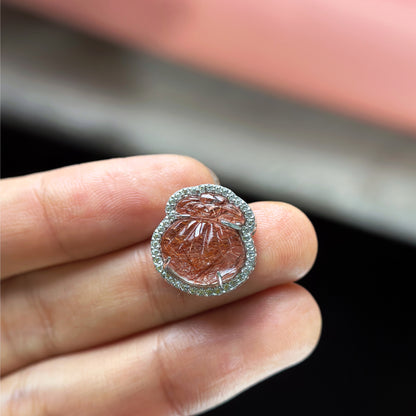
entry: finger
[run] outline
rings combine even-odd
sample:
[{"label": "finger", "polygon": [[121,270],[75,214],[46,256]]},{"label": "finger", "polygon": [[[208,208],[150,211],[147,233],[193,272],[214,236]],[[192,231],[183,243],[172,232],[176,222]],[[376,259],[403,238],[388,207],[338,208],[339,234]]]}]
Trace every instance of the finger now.
[{"label": "finger", "polygon": [[317,245],[314,229],[307,217],[295,207],[282,203],[263,202],[252,205],[258,224],[254,239],[258,253],[256,268],[248,282],[233,292],[219,297],[203,298],[184,294],[166,283],[155,269],[151,258],[149,241],[102,257],[30,273],[4,282],[2,289],[2,327],[3,341],[2,356],[3,374],[35,361],[54,355],[71,352],[103,343],[198,313],[273,286],[296,280],[305,274],[313,264],[316,255]]},{"label": "finger", "polygon": [[281,286],[174,324],[120,342],[84,352],[49,360],[4,378],[2,389],[4,414],[11,414],[11,409],[15,410],[15,415],[34,414],[40,409],[45,414],[123,415],[139,414],[166,415],[188,415],[203,411],[224,401],[255,383],[302,360],[311,353],[319,338],[321,323],[319,309],[312,297],[306,290],[294,284]]},{"label": "finger", "polygon": [[2,213],[2,245],[1,249],[2,263],[2,277],[56,264],[94,256],[136,243],[149,237],[154,228],[164,215],[164,207],[169,196],[175,191],[183,187],[204,183],[212,183],[214,179],[210,171],[198,161],[187,157],[174,155],[154,155],[109,160],[68,167],[48,172],[4,180],[0,201]]}]

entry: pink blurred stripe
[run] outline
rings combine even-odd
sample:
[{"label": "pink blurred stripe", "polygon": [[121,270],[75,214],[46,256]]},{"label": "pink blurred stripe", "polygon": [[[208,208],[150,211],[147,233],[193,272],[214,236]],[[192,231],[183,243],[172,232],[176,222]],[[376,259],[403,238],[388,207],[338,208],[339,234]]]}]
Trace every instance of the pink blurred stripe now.
[{"label": "pink blurred stripe", "polygon": [[400,0],[271,0],[267,1],[225,0],[15,0],[11,1],[91,31],[181,62],[185,62],[227,77],[254,84],[268,90],[281,92],[377,122],[416,131],[416,2]]}]

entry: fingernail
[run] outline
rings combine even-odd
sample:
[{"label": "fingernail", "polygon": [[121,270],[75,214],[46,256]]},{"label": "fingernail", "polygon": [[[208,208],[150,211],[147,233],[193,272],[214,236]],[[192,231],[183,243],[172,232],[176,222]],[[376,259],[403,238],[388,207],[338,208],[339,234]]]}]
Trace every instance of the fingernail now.
[{"label": "fingernail", "polygon": [[213,179],[213,182],[218,185],[220,185],[220,182],[218,177],[209,167],[208,169],[210,172]]}]

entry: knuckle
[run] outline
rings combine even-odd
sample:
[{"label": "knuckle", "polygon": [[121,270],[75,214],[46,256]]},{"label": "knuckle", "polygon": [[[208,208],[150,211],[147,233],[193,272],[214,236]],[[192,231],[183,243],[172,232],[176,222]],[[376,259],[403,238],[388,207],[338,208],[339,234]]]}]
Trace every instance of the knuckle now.
[{"label": "knuckle", "polygon": [[[134,262],[137,266],[134,269],[141,270],[148,270],[148,273],[144,273],[141,280],[143,283],[146,300],[149,306],[147,310],[151,310],[153,315],[157,315],[158,321],[162,323],[169,321],[169,312],[167,309],[170,303],[163,301],[160,295],[161,293],[161,289],[160,285],[164,283],[159,280],[161,279],[153,279],[156,272],[151,261],[148,259],[150,249],[145,251],[140,248],[135,250],[135,257]],[[134,275],[134,279],[136,279],[136,275]]]},{"label": "knuckle", "polygon": [[41,212],[45,226],[45,229],[49,231],[51,238],[55,241],[57,246],[64,257],[69,260],[72,258],[65,245],[58,226],[59,222],[59,215],[56,214],[57,211],[54,207],[54,203],[50,203],[55,199],[50,195],[49,186],[47,182],[47,175],[41,174],[39,181],[38,186],[33,187],[33,194]]},{"label": "knuckle", "polygon": [[35,352],[36,355],[45,356],[55,355],[57,350],[57,346],[53,316],[46,302],[44,301],[36,284],[31,281],[27,281],[27,289],[25,292],[28,305],[28,310],[34,311],[34,319],[36,320],[36,324],[40,329],[40,334],[37,336],[40,346],[39,350]]},{"label": "knuckle", "polygon": [[177,416],[185,416],[189,414],[186,409],[186,405],[182,398],[180,386],[176,378],[171,375],[174,373],[172,366],[172,348],[167,344],[163,335],[164,331],[160,331],[156,336],[156,346],[154,351],[154,355],[157,363],[157,369],[159,376],[159,382],[160,390],[165,401],[166,405],[169,410],[169,414]]},{"label": "knuckle", "polygon": [[24,371],[12,377],[13,383],[8,380],[2,385],[2,399],[1,414],[4,416],[52,416],[52,413],[48,409],[47,401],[45,400],[45,396],[33,384],[28,382],[28,373]]}]

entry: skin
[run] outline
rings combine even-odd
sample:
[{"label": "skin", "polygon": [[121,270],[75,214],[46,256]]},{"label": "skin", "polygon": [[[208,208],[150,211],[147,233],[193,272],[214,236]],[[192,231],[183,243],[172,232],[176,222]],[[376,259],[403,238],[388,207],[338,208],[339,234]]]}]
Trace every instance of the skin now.
[{"label": "skin", "polygon": [[194,159],[175,155],[136,157],[89,163],[2,181],[1,204],[2,217],[1,358],[2,381],[1,408],[3,416],[38,415],[187,415],[197,413],[222,403],[257,382],[301,361],[311,353],[319,339],[321,324],[319,308],[310,294],[294,282],[306,274],[313,264],[317,250],[317,240],[313,227],[305,215],[292,205],[276,202],[259,202],[252,204],[258,225],[254,239],[258,253],[257,266],[247,283],[233,292],[219,297],[201,298],[180,292],[166,283],[154,269],[150,254],[149,237],[164,215],[164,206],[170,195],[180,188],[215,181],[211,171]]}]

